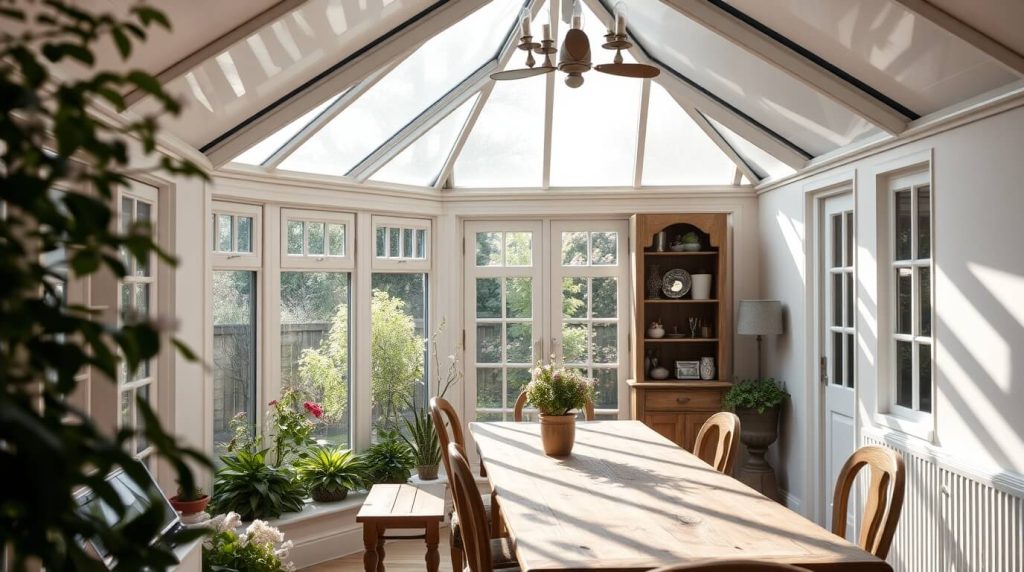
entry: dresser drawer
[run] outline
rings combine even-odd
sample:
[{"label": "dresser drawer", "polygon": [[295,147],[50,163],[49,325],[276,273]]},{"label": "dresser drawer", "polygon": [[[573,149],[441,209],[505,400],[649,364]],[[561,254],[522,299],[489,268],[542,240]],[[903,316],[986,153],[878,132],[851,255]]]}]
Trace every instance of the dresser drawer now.
[{"label": "dresser drawer", "polygon": [[722,393],[716,390],[698,389],[690,390],[645,390],[645,409],[650,410],[672,411],[685,410],[712,410],[716,411],[720,409]]}]

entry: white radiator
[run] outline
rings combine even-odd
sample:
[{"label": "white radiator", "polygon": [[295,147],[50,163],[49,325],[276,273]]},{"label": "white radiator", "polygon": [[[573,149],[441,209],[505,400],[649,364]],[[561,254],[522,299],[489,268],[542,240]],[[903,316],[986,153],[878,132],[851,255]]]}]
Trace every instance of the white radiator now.
[{"label": "white radiator", "polygon": [[869,434],[865,431],[864,444],[884,445],[897,450],[903,454],[907,473],[905,502],[888,560],[898,572],[1024,572],[1024,479],[1019,475],[978,470],[929,447],[913,444],[900,434]]}]

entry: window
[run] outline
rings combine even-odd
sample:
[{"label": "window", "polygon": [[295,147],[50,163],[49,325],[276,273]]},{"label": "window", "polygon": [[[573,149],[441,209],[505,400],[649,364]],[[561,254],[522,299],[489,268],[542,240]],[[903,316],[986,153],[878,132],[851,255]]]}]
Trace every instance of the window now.
[{"label": "window", "polygon": [[251,266],[259,260],[261,253],[260,245],[261,237],[260,221],[261,209],[256,206],[219,202],[214,201],[212,210],[211,233],[212,241],[211,248],[215,265],[237,267]]},{"label": "window", "polygon": [[282,209],[282,221],[283,235],[281,239],[281,267],[352,268],[350,236],[349,229],[354,228],[354,217],[350,214],[288,209]]},{"label": "window", "polygon": [[430,240],[430,221],[426,220],[374,217],[374,233],[375,239],[373,268],[378,269],[383,268],[420,269],[429,270]]},{"label": "window", "polygon": [[[156,257],[152,252],[144,259],[138,259],[123,247],[120,256],[127,272],[119,285],[118,315],[121,322],[127,324],[149,321],[156,317]],[[126,361],[121,360],[118,375],[118,396],[119,406],[118,427],[142,427],[141,415],[138,410],[137,401],[144,401],[155,409],[157,398],[157,368],[154,360],[144,362],[135,369],[129,372]],[[120,193],[119,217],[122,234],[127,235],[140,232],[153,233],[157,216],[157,192],[154,188],[141,185],[134,185]],[[148,457],[153,449],[143,435],[137,435],[127,444],[131,452],[142,458]]]},{"label": "window", "polygon": [[933,413],[932,327],[933,319],[932,294],[932,260],[931,189],[927,172],[892,179],[890,183],[889,211],[891,215],[891,262],[890,281],[892,308],[892,401],[894,412],[912,417]]}]

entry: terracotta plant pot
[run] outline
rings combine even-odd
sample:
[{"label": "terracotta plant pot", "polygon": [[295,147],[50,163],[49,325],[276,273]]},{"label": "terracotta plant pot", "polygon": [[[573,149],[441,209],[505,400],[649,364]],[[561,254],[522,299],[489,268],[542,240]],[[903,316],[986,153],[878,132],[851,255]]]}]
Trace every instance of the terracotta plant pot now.
[{"label": "terracotta plant pot", "polygon": [[545,454],[557,457],[570,455],[575,439],[575,415],[546,415],[539,415],[542,443]]},{"label": "terracotta plant pot", "polygon": [[176,495],[168,500],[174,509],[180,512],[184,515],[188,515],[197,514],[205,510],[210,501],[209,495],[205,495],[199,499],[193,500],[180,500],[178,496]]},{"label": "terracotta plant pot", "polygon": [[313,487],[310,491],[311,496],[314,501],[323,503],[338,502],[343,500],[347,497],[348,489],[342,489],[339,491],[332,492],[322,487]]},{"label": "terracotta plant pot", "polygon": [[418,465],[416,468],[419,479],[426,481],[438,479],[439,466],[435,464],[433,465]]}]

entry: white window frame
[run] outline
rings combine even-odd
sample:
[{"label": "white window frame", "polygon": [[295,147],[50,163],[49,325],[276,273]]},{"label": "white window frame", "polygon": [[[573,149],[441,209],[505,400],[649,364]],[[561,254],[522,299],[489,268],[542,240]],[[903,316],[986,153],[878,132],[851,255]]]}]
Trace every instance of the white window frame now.
[{"label": "white window frame", "polygon": [[[412,272],[416,271],[429,272],[431,267],[431,257],[433,236],[431,219],[425,219],[379,216],[372,216],[371,241],[372,261],[371,266],[374,271],[393,271]],[[399,228],[403,230],[412,229],[415,241],[416,230],[425,230],[424,258],[392,257],[387,255],[390,233],[386,233],[385,252],[383,257],[377,251],[376,235],[378,227]],[[412,250],[415,254],[415,242]]]},{"label": "white window frame", "polygon": [[[213,267],[219,269],[243,269],[258,270],[262,260],[262,218],[263,210],[261,206],[219,201],[212,201],[211,209],[212,217],[207,223],[211,225],[211,239],[208,245]],[[213,244],[217,237],[217,227],[218,215],[230,215],[236,217],[252,217],[252,252],[222,251],[216,250]],[[237,243],[237,223],[233,227],[232,245]]]},{"label": "white window frame", "polygon": [[[353,254],[355,250],[355,216],[349,213],[313,210],[281,208],[281,230],[279,234],[280,265],[282,269],[301,269],[311,271],[325,271],[336,270],[351,271],[355,265]],[[308,223],[323,223],[325,227],[325,254],[307,254],[308,242]],[[344,253],[340,255],[327,254],[327,224],[339,224],[343,226],[345,235]],[[288,225],[290,221],[305,223],[303,237],[303,254],[288,254]]]}]

